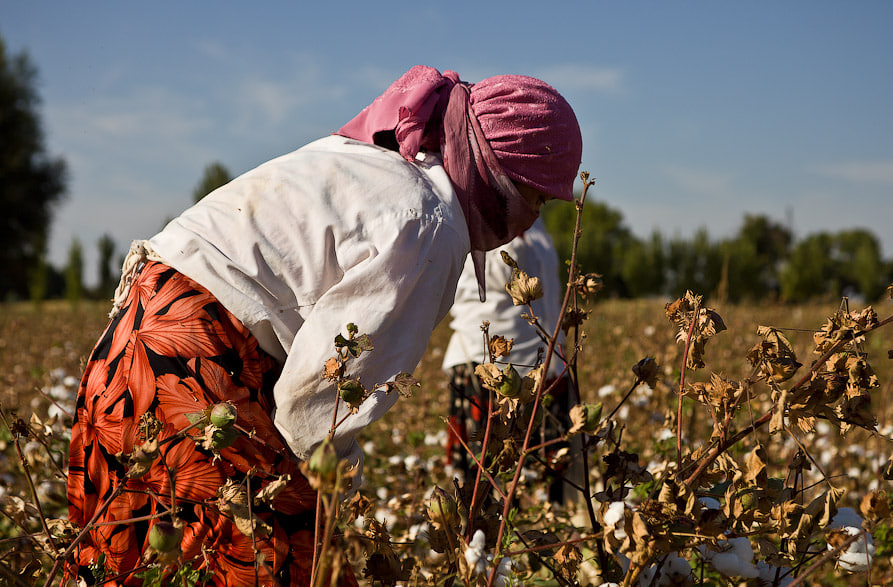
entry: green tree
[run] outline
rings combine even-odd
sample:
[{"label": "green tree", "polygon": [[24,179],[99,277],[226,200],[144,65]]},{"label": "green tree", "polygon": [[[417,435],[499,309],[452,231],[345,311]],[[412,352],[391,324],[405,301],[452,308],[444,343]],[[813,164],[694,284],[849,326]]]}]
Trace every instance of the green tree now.
[{"label": "green tree", "polygon": [[854,229],[837,233],[835,240],[835,259],[842,288],[844,295],[852,290],[858,291],[867,301],[874,302],[883,294],[887,285],[885,264],[881,256],[881,248],[878,239],[869,231],[862,229]]},{"label": "green tree", "polygon": [[115,272],[112,266],[112,261],[115,251],[116,246],[114,241],[109,234],[104,234],[97,242],[99,254],[99,281],[97,289],[97,296],[103,299],[107,299],[113,297],[116,286]]},{"label": "green tree", "polygon": [[46,259],[46,247],[44,246],[37,253],[35,261],[29,266],[27,279],[28,283],[29,297],[32,302],[38,306],[47,298],[49,291],[50,267]]},{"label": "green tree", "polygon": [[736,282],[731,288],[733,293],[732,298],[736,300],[747,298],[754,300],[777,294],[779,290],[779,274],[782,264],[789,255],[793,237],[789,229],[781,224],[774,222],[764,215],[746,215],[743,224],[736,237],[738,255],[733,258],[734,262],[731,267],[730,279]]},{"label": "green tree", "polygon": [[665,275],[665,247],[662,235],[658,231],[654,231],[648,241],[631,240],[624,251],[620,271],[630,297],[638,297],[662,294],[666,282]]},{"label": "green tree", "polygon": [[[64,195],[66,187],[66,166],[63,160],[49,157],[45,151],[43,130],[37,111],[39,100],[36,90],[36,71],[25,52],[15,55],[8,55],[4,41],[0,37],[0,205],[3,211],[0,215],[0,279],[0,299],[23,298],[41,289],[39,264],[46,248],[52,214],[55,207]],[[29,276],[39,281],[29,289]]]},{"label": "green tree", "polygon": [[668,242],[666,255],[667,277],[667,293],[674,297],[682,296],[688,290],[704,295],[715,294],[723,276],[724,255],[720,247],[711,241],[707,229],[701,227],[690,241],[678,236],[674,237]]},{"label": "green tree", "polygon": [[827,232],[820,232],[808,236],[794,246],[787,263],[780,273],[781,296],[785,301],[796,302],[816,298],[838,297],[841,289],[833,257],[834,237]]},{"label": "green tree", "polygon": [[203,176],[199,183],[193,190],[193,201],[197,202],[216,189],[230,182],[232,178],[227,168],[220,163],[216,161],[207,165],[204,169]]},{"label": "green tree", "polygon": [[65,294],[67,299],[75,305],[83,298],[83,261],[82,246],[79,240],[75,237],[69,249],[65,273]]},{"label": "green tree", "polygon": [[[635,238],[623,222],[622,214],[601,202],[590,202],[585,204],[582,214],[583,228],[577,252],[577,260],[582,272],[600,273],[605,286],[604,295],[627,296],[628,292],[622,276],[623,254]],[[543,216],[546,227],[552,237],[560,259],[567,260],[571,258],[577,209],[564,203],[549,204],[543,208]],[[562,279],[566,279],[566,267],[563,267]]]}]

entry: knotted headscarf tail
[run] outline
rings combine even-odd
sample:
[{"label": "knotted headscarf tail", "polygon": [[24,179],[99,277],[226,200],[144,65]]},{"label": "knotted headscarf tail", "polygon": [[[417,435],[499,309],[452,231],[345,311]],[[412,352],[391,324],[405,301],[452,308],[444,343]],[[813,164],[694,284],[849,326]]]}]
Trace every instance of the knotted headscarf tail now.
[{"label": "knotted headscarf tail", "polygon": [[535,188],[555,198],[573,200],[573,185],[581,160],[582,141],[578,123],[570,106],[554,88],[535,78],[515,75],[494,76],[473,85],[462,82],[454,71],[439,72],[428,66],[415,66],[402,76],[370,105],[335,134],[375,144],[378,133],[393,132],[400,154],[411,162],[422,148],[440,152],[466,218],[481,299],[485,299],[484,252],[501,246],[528,228],[536,219],[537,213],[518,192],[512,180]]}]

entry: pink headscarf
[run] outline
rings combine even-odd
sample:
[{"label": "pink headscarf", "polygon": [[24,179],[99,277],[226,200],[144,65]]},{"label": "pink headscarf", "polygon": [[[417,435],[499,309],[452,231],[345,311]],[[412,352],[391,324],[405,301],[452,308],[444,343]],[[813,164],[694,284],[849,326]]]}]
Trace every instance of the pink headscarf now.
[{"label": "pink headscarf", "polygon": [[573,182],[581,162],[582,140],[578,123],[571,107],[554,88],[535,78],[516,75],[495,76],[472,85],[460,81],[457,72],[440,72],[428,66],[415,66],[393,83],[385,92],[336,133],[357,140],[391,146],[394,139],[401,155],[410,162],[422,148],[440,152],[466,218],[481,298],[484,299],[484,252],[505,244],[528,228],[536,219],[537,213],[517,191],[513,180],[535,188],[555,198],[573,200]]}]

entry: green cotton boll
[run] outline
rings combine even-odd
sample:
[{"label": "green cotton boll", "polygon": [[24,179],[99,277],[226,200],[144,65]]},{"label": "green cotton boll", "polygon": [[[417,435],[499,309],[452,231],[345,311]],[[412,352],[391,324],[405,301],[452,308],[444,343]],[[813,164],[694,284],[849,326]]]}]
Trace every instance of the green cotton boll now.
[{"label": "green cotton boll", "polygon": [[308,464],[309,470],[323,477],[333,476],[337,470],[339,459],[335,449],[330,439],[326,438],[314,451],[310,458]]},{"label": "green cotton boll", "polygon": [[365,389],[359,381],[353,379],[349,379],[342,382],[339,386],[339,394],[342,400],[350,404],[357,404],[361,402],[365,395]]},{"label": "green cotton boll", "polygon": [[162,553],[167,553],[179,548],[183,535],[183,529],[167,521],[158,521],[151,529],[148,537],[150,546],[155,550]]},{"label": "green cotton boll", "polygon": [[210,412],[209,419],[211,424],[219,428],[229,428],[237,421],[237,411],[234,405],[229,402],[222,402],[214,405]]},{"label": "green cotton boll", "polygon": [[501,379],[496,388],[497,392],[504,397],[515,398],[520,394],[522,387],[522,379],[520,375],[510,362],[501,371]]}]

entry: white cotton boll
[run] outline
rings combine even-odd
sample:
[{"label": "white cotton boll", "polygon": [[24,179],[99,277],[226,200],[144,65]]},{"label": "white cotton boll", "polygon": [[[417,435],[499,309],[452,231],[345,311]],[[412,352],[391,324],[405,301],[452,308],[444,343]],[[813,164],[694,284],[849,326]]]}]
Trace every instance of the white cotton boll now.
[{"label": "white cotton boll", "polygon": [[397,455],[393,455],[388,458],[388,463],[393,466],[402,465],[404,461],[402,456]]},{"label": "white cotton boll", "polygon": [[[638,585],[641,587],[671,587],[677,585],[686,583],[685,579],[691,575],[691,568],[687,560],[672,553],[666,557],[662,564],[656,564],[643,571],[639,574]],[[655,573],[659,574],[655,581]]]},{"label": "white cotton boll", "polygon": [[422,461],[417,455],[412,454],[405,457],[403,464],[406,469],[411,471],[419,467]]},{"label": "white cotton boll", "polygon": [[416,534],[415,540],[426,543],[430,543],[430,539],[429,530],[427,524],[418,524],[419,528]]},{"label": "white cotton boll", "polygon": [[[856,573],[868,571],[871,568],[875,551],[875,547],[871,535],[863,532],[861,528],[857,527],[847,526],[842,529],[851,536],[862,535],[851,544],[846,551],[840,553],[838,560],[841,568],[847,571]],[[828,548],[834,549],[829,543]]]},{"label": "white cotton boll", "polygon": [[425,527],[425,524],[414,524],[407,529],[407,536],[410,541],[414,541],[418,539]]},{"label": "white cotton boll", "polygon": [[386,528],[391,528],[391,523],[389,522],[389,518],[394,516],[391,510],[384,508],[377,508],[374,514],[374,518],[379,522]]},{"label": "white cotton boll", "polygon": [[451,479],[456,478],[461,482],[465,482],[465,472],[457,468],[453,465],[448,464],[444,466],[444,473],[447,478]]},{"label": "white cotton boll", "polygon": [[74,406],[68,405],[51,403],[47,409],[48,419],[63,419],[69,417],[74,413]]},{"label": "white cotton boll", "polygon": [[613,527],[618,522],[623,520],[625,507],[625,503],[617,501],[618,502],[612,502],[608,507],[604,515],[604,520],[606,524]]},{"label": "white cotton boll", "polygon": [[616,415],[617,419],[623,421],[629,419],[629,408],[628,404],[623,404],[617,412]]},{"label": "white cotton boll", "polygon": [[68,375],[62,381],[63,385],[68,387],[75,388],[79,386],[80,381],[76,377]]},{"label": "white cotton boll", "polygon": [[703,546],[698,547],[702,557],[710,563],[716,571],[728,577],[756,578],[759,574],[757,567],[753,565],[753,551],[748,538],[733,538],[728,541],[727,549],[721,552],[716,552]]},{"label": "white cotton boll", "polygon": [[616,386],[609,384],[603,386],[597,390],[597,394],[599,398],[604,398],[613,395],[616,391]]},{"label": "white cotton boll", "polygon": [[522,467],[521,476],[524,482],[530,483],[538,480],[540,476],[539,473],[531,469],[525,468]]},{"label": "white cotton boll", "polygon": [[731,552],[717,553],[711,558],[711,564],[716,571],[727,577],[756,577],[758,573],[755,568],[752,575],[747,574],[746,565],[742,563],[741,559]]},{"label": "white cotton boll", "polygon": [[597,587],[619,587],[619,584],[612,582],[606,582],[604,583]]},{"label": "white cotton boll", "polygon": [[376,489],[376,495],[378,499],[383,501],[387,499],[388,499],[388,490],[387,488],[382,486]]},{"label": "white cotton boll", "polygon": [[732,547],[732,552],[734,552],[736,556],[747,562],[752,562],[753,558],[753,552],[751,542],[746,538],[741,537],[729,539],[729,542]]},{"label": "white cotton boll", "polygon": [[676,433],[672,430],[668,428],[664,428],[658,433],[657,441],[662,441],[670,439],[674,439],[676,437]]},{"label": "white cotton boll", "polygon": [[615,537],[619,540],[625,539],[627,535],[623,527],[625,506],[624,502],[612,502],[605,512],[603,519],[608,530],[612,531]]},{"label": "white cotton boll", "polygon": [[375,450],[375,444],[371,439],[363,444],[363,452],[366,454],[372,454]]},{"label": "white cotton boll", "polygon": [[648,325],[644,328],[643,332],[646,337],[650,337],[653,336],[656,331],[656,327],[652,325]]},{"label": "white cotton boll", "polygon": [[666,467],[666,463],[663,461],[654,460],[650,460],[645,467],[655,478],[661,477]]},{"label": "white cotton boll", "polygon": [[686,576],[691,574],[691,566],[686,559],[676,555],[670,555],[664,564],[664,568],[670,576],[677,577]]},{"label": "white cotton boll", "polygon": [[468,547],[482,552],[485,545],[485,535],[482,530],[479,529],[474,533]]},{"label": "white cotton boll", "polygon": [[498,587],[507,587],[515,584],[512,578],[513,563],[511,559],[507,557],[503,557],[499,562],[497,566],[496,575],[494,585]]},{"label": "white cotton boll", "polygon": [[424,441],[425,446],[440,446],[446,443],[447,435],[446,430],[441,430],[434,434],[426,434]]},{"label": "white cotton boll", "polygon": [[[634,396],[633,397],[633,403],[638,407],[642,407],[648,404],[649,400],[653,393],[652,388],[646,383],[642,383],[636,387]],[[661,422],[663,419],[661,416]]]},{"label": "white cotton boll", "polygon": [[36,490],[39,501],[45,502],[50,501],[65,502],[67,498],[66,491],[66,486],[63,482],[57,481],[42,481],[37,485]]},{"label": "white cotton boll", "polygon": [[22,448],[23,455],[28,464],[33,467],[38,464],[43,455],[44,447],[40,442],[32,440],[26,443]]},{"label": "white cotton boll", "polygon": [[72,400],[75,394],[68,388],[63,385],[53,385],[43,389],[44,393],[53,399],[58,401],[61,400]]},{"label": "white cotton boll", "polygon": [[466,561],[474,574],[480,575],[486,571],[488,567],[487,560],[484,554],[485,538],[484,534],[481,530],[477,530],[473,536],[464,554]]}]

